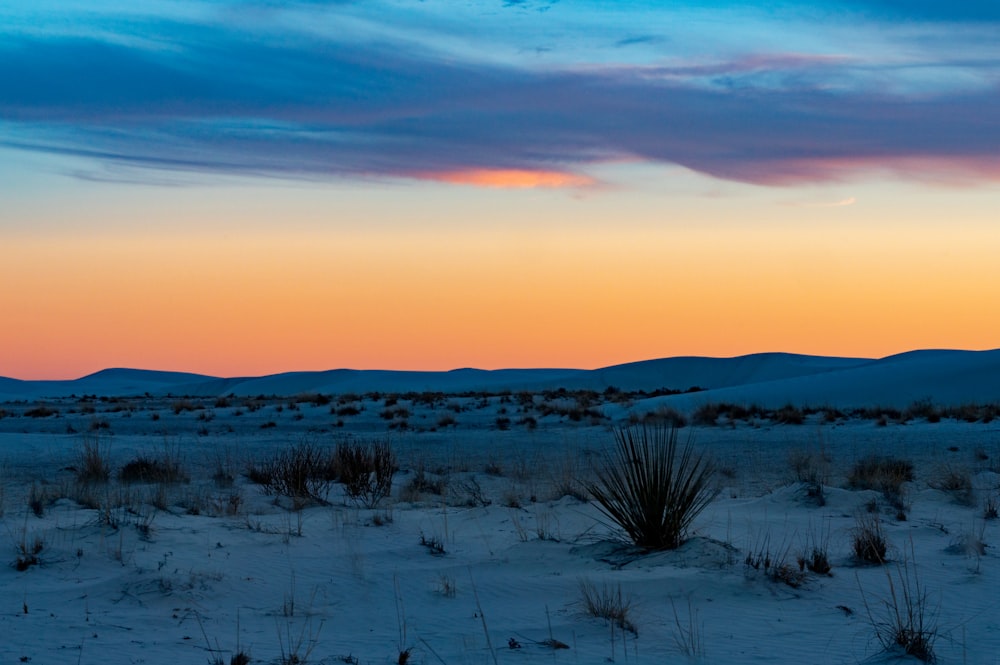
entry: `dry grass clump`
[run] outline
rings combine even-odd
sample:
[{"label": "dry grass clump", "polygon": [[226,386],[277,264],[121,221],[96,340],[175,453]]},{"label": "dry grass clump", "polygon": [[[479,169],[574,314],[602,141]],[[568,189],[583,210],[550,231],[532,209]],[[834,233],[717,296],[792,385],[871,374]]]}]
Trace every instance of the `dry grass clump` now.
[{"label": "dry grass clump", "polygon": [[897,458],[871,455],[855,463],[848,476],[848,485],[855,489],[870,489],[899,492],[903,483],[913,481],[914,477],[914,464],[910,461]]},{"label": "dry grass clump", "polygon": [[655,409],[648,411],[641,415],[634,412],[629,415],[629,422],[636,425],[641,424],[651,426],[669,426],[680,428],[687,426],[688,422],[688,418],[682,413],[676,409],[665,405],[661,405]]},{"label": "dry grass clump", "polygon": [[636,546],[653,550],[675,549],[682,543],[692,520],[716,497],[717,491],[710,485],[715,466],[703,455],[695,453],[689,441],[682,449],[677,446],[677,429],[670,427],[649,427],[616,429],[614,433],[616,446],[613,452],[606,455],[604,467],[595,470],[596,480],[587,483],[586,487],[606,516],[623,529]]},{"label": "dry grass clump", "polygon": [[634,635],[638,635],[637,628],[631,618],[632,599],[628,596],[623,596],[620,584],[613,588],[606,583],[599,588],[589,580],[581,579],[579,585],[581,600],[585,613],[589,616],[607,620],[623,631],[630,632]]},{"label": "dry grass clump", "polygon": [[865,606],[877,640],[886,652],[899,652],[925,663],[934,663],[938,661],[934,648],[938,632],[936,611],[931,607],[928,593],[921,585],[915,571],[905,559],[897,568],[896,582],[888,569],[886,573],[889,587],[889,595],[880,601],[881,611],[877,618],[865,597]]},{"label": "dry grass clump", "polygon": [[831,460],[828,454],[821,448],[817,450],[794,449],[789,452],[788,459],[793,476],[796,481],[804,484],[807,496],[821,506],[826,505],[826,496],[824,487],[828,482],[829,472]]},{"label": "dry grass clump", "polygon": [[140,455],[126,463],[119,472],[119,479],[125,483],[148,483],[171,484],[188,482],[189,478],[181,464],[179,450],[165,448],[161,456],[155,457],[144,455]]},{"label": "dry grass clump", "polygon": [[757,573],[763,574],[767,579],[785,584],[793,588],[798,588],[806,582],[806,561],[804,557],[798,557],[795,565],[791,562],[789,556],[790,548],[784,545],[780,546],[773,554],[770,548],[770,534],[768,533],[750,548],[744,560],[744,574],[749,580]]},{"label": "dry grass clump", "polygon": [[882,566],[887,560],[888,544],[884,532],[881,521],[877,513],[859,513],[856,519],[856,525],[852,535],[852,549],[855,556],[858,561]]},{"label": "dry grass clump", "polygon": [[774,412],[772,417],[777,422],[781,424],[789,424],[800,425],[804,423],[805,419],[805,415],[803,411],[797,407],[791,404],[787,404]]},{"label": "dry grass clump", "polygon": [[37,418],[46,418],[59,415],[59,410],[51,408],[45,405],[40,405],[30,409],[26,410],[23,415],[26,417]]},{"label": "dry grass clump", "polygon": [[966,505],[975,505],[975,500],[971,472],[968,468],[959,465],[945,464],[938,469],[933,479],[927,483],[932,488],[950,493],[959,504]]},{"label": "dry grass clump", "polygon": [[105,482],[110,478],[111,470],[109,460],[110,444],[97,437],[85,437],[79,450],[76,464],[73,468],[79,483],[88,484]]},{"label": "dry grass clump", "polygon": [[448,477],[444,475],[429,474],[422,462],[413,469],[412,478],[400,490],[399,495],[400,501],[415,502],[420,500],[423,494],[429,494],[437,496],[443,496],[447,490],[448,482]]},{"label": "dry grass clump", "polygon": [[989,520],[997,519],[1000,514],[1000,494],[994,493],[984,496],[983,503],[983,515],[984,519]]},{"label": "dry grass clump", "polygon": [[44,550],[44,540],[39,536],[28,538],[27,529],[24,529],[18,542],[15,544],[16,556],[13,566],[19,572],[23,572],[34,566],[40,565],[41,561],[39,557],[40,553]]}]

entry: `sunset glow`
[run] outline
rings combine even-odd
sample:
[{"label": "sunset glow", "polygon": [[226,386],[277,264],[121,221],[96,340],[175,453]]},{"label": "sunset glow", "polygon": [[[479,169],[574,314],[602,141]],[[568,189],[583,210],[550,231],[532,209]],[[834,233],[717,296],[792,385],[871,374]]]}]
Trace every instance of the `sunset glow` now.
[{"label": "sunset glow", "polygon": [[420,174],[422,178],[450,183],[499,188],[549,188],[580,187],[595,184],[591,178],[565,173],[546,171],[537,171],[514,169],[474,169],[466,171]]},{"label": "sunset glow", "polygon": [[[676,355],[728,356],[766,351],[876,357],[921,347],[981,349],[1000,347],[1000,125],[999,12],[956,8],[952,16],[880,2],[850,2],[832,16],[823,4],[798,3],[785,14],[761,12],[752,3],[686,4],[668,10],[653,2],[611,12],[602,3],[420,3],[265,3],[234,28],[213,2],[136,4],[126,39],[116,7],[95,10],[25,2],[0,11],[0,303],[0,376],[28,379],[77,377],[103,368],[125,366],[233,376],[335,368],[592,367]],[[934,42],[914,36],[915,22]]]}]

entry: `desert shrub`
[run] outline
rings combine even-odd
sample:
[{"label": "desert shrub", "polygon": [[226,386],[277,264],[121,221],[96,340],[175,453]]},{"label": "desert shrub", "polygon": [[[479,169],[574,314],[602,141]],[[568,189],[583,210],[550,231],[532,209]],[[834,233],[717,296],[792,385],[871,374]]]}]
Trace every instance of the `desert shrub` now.
[{"label": "desert shrub", "polygon": [[697,407],[692,414],[692,420],[695,424],[703,426],[711,426],[716,425],[719,418],[722,412],[721,405],[716,403],[706,403]]},{"label": "desert shrub", "polygon": [[686,416],[676,409],[665,405],[662,405],[653,410],[648,411],[641,416],[635,413],[630,414],[630,422],[637,424],[669,426],[680,428],[687,426],[688,420]]},{"label": "desert shrub", "polygon": [[856,525],[852,533],[852,549],[856,559],[862,562],[880,565],[885,563],[888,547],[881,521],[877,513],[859,513],[856,519]]},{"label": "desert shrub", "polygon": [[439,428],[445,428],[450,426],[452,427],[457,426],[457,420],[453,415],[449,414],[444,414],[438,418],[436,425]]},{"label": "desert shrub", "polygon": [[185,411],[193,411],[204,407],[188,399],[175,400],[170,406],[176,416]]},{"label": "desert shrub", "polygon": [[932,488],[950,493],[959,504],[966,505],[974,505],[975,501],[971,472],[963,466],[945,464],[938,469],[934,477],[927,483]]},{"label": "desert shrub", "polygon": [[125,483],[150,483],[171,484],[183,482],[187,482],[189,479],[182,466],[179,453],[176,449],[165,448],[161,456],[155,457],[144,455],[139,455],[125,464],[119,472],[119,479]]},{"label": "desert shrub", "polygon": [[632,604],[632,599],[628,596],[623,596],[620,584],[613,588],[606,583],[599,588],[589,580],[581,579],[579,583],[581,602],[585,613],[589,616],[609,621],[620,629],[637,635],[637,629],[630,616]]},{"label": "desert shrub", "polygon": [[419,542],[423,546],[433,555],[438,556],[442,556],[446,554],[446,550],[443,542],[441,538],[437,536],[426,537],[424,533],[421,532]]},{"label": "desert shrub", "polygon": [[304,442],[273,454],[271,458],[258,462],[250,461],[245,474],[250,481],[261,486],[261,490],[266,494],[284,496],[292,499],[298,508],[304,500],[323,504],[327,503],[326,497],[335,478],[335,468],[328,453],[313,443]]},{"label": "desert shrub", "polygon": [[44,541],[40,536],[28,537],[27,530],[22,530],[21,537],[15,545],[16,557],[13,565],[16,570],[20,572],[24,572],[33,566],[40,565],[41,561],[39,557],[40,553],[44,550]]},{"label": "desert shrub", "polygon": [[303,393],[295,397],[295,403],[308,403],[317,407],[329,405],[331,402],[331,397],[328,395],[320,393]]},{"label": "desert shrub", "polygon": [[485,507],[492,504],[492,499],[489,498],[480,484],[474,476],[470,476],[465,479],[454,483],[452,487],[453,501],[456,505],[471,507]]},{"label": "desert shrub", "polygon": [[789,556],[790,548],[783,544],[772,553],[770,546],[770,534],[768,533],[758,540],[754,545],[750,547],[744,560],[744,574],[748,579],[761,572],[767,579],[785,584],[793,588],[798,588],[806,582],[805,560],[802,556],[797,559],[797,565],[792,563]]},{"label": "desert shrub", "polygon": [[890,595],[880,601],[881,610],[877,617],[865,597],[865,606],[877,640],[886,652],[900,652],[926,663],[935,663],[937,659],[934,649],[938,631],[936,613],[931,606],[927,591],[922,587],[914,569],[904,560],[898,567],[895,582],[890,571],[886,571]]},{"label": "desert shrub", "polygon": [[1000,494],[992,493],[983,498],[983,518],[989,520],[997,519],[1000,514]]},{"label": "desert shrub", "polygon": [[901,492],[902,483],[914,480],[914,467],[911,461],[897,458],[872,455],[860,460],[854,464],[848,476],[848,484],[851,488],[860,489],[873,489],[883,491]]},{"label": "desert shrub", "polygon": [[833,568],[828,555],[830,534],[828,529],[820,533],[813,532],[809,535],[798,559],[800,569],[804,568],[817,575],[830,575]]},{"label": "desert shrub", "polygon": [[335,454],[335,465],[339,481],[343,484],[347,497],[370,508],[374,508],[391,490],[392,478],[398,468],[396,455],[388,443],[384,441],[377,441],[368,444],[354,443],[342,443],[337,446]]},{"label": "desert shrub", "polygon": [[532,416],[526,416],[518,420],[518,424],[523,426],[530,430],[533,430],[537,428],[537,419]]},{"label": "desert shrub", "polygon": [[32,482],[28,498],[28,505],[33,514],[39,518],[44,517],[46,507],[51,497],[36,484]]},{"label": "desert shrub", "polygon": [[331,413],[339,417],[355,416],[361,414],[361,408],[353,404],[349,404],[331,409]]},{"label": "desert shrub", "polygon": [[85,484],[105,482],[109,479],[111,471],[109,461],[109,444],[96,437],[88,437],[83,439],[74,469],[78,481]]},{"label": "desert shrub", "polygon": [[446,476],[440,475],[433,477],[426,471],[425,467],[422,463],[417,465],[413,472],[413,476],[400,491],[400,499],[406,501],[419,501],[422,494],[429,494],[441,496],[446,492],[448,481]]},{"label": "desert shrub", "polygon": [[24,412],[24,417],[39,418],[46,418],[58,415],[59,411],[56,409],[51,408],[44,405],[40,405]]},{"label": "desert shrub", "polygon": [[773,419],[777,422],[783,424],[791,424],[800,425],[804,423],[805,415],[801,409],[791,404],[787,404],[774,412]]},{"label": "desert shrub", "polygon": [[830,458],[822,449],[818,450],[792,449],[788,455],[788,461],[794,478],[797,482],[804,483],[808,497],[812,499],[820,506],[825,505],[826,499],[824,486],[828,481]]},{"label": "desert shrub", "polygon": [[907,420],[918,418],[923,418],[932,424],[940,421],[943,414],[942,410],[935,406],[929,398],[915,401],[903,411],[902,419]]},{"label": "desert shrub", "polygon": [[615,451],[606,455],[603,467],[595,470],[596,480],[587,482],[586,487],[606,516],[623,529],[635,545],[649,549],[674,549],[681,544],[692,521],[713,499],[717,493],[710,485],[715,466],[702,454],[695,454],[690,441],[679,449],[677,443],[677,429],[670,427],[643,427],[618,428],[614,433]]},{"label": "desert shrub", "polygon": [[968,422],[975,422],[981,418],[981,409],[977,404],[966,403],[956,406],[948,407],[945,411],[946,415],[951,418]]},{"label": "desert shrub", "polygon": [[803,554],[799,560],[800,569],[803,567],[816,574],[821,575],[829,575],[832,569],[826,548],[817,546],[813,546]]}]

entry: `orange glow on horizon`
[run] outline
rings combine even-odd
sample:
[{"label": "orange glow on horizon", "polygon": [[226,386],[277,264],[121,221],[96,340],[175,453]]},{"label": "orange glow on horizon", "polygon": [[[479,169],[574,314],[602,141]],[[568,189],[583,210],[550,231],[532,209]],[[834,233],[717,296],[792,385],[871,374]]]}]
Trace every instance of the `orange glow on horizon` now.
[{"label": "orange glow on horizon", "polygon": [[[129,367],[234,376],[335,368],[445,370],[460,367],[594,367],[676,355],[732,356],[767,351],[877,357],[917,348],[996,348],[1000,320],[995,284],[1000,283],[1000,228],[944,235],[903,222],[873,227],[861,223],[844,226],[784,226],[620,227],[612,234],[602,227],[539,225],[535,228],[463,227],[429,234],[425,228],[394,228],[352,234],[330,231],[141,233],[100,236],[81,233],[23,240],[0,247],[0,283],[16,285],[0,292],[0,307],[8,324],[0,329],[0,376],[28,379],[72,379],[108,367]],[[809,215],[837,215],[853,207],[810,210]]]},{"label": "orange glow on horizon", "polygon": [[420,178],[454,184],[474,185],[479,187],[520,189],[531,188],[559,188],[582,187],[593,185],[595,181],[589,177],[564,172],[514,169],[469,169],[471,170],[444,172],[435,172],[419,174]]}]

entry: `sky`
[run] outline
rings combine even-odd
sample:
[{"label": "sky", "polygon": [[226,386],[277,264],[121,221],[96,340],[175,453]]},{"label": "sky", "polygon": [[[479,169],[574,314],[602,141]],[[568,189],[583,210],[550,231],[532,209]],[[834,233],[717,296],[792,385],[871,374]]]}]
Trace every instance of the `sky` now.
[{"label": "sky", "polygon": [[729,356],[771,351],[875,358],[918,348],[1000,348],[1000,13],[995,0],[911,0],[598,2],[594,0],[157,0],[9,0],[0,14],[0,377],[70,379],[113,366],[240,376],[343,367],[436,370],[464,367],[595,367],[671,355]]}]

